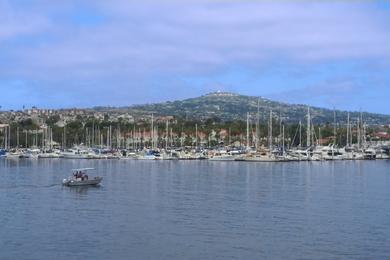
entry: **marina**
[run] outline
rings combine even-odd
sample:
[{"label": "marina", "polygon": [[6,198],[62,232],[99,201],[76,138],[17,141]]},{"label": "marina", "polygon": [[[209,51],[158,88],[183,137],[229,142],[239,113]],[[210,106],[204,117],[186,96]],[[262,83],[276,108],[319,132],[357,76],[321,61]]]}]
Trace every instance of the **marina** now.
[{"label": "marina", "polygon": [[24,159],[57,159],[61,158],[68,159],[101,159],[105,160],[110,159],[137,160],[196,160],[227,161],[232,162],[236,161],[253,162],[268,162],[313,161],[348,160],[373,160],[390,159],[389,152],[389,145],[381,145],[376,147],[370,147],[366,149],[361,149],[350,147],[336,148],[332,146],[323,146],[311,147],[305,150],[299,149],[290,149],[281,153],[277,150],[272,152],[268,150],[259,151],[251,150],[207,149],[179,149],[175,150],[155,149],[146,149],[139,151],[118,150],[114,149],[102,153],[97,149],[92,149],[84,147],[75,147],[70,150],[63,151],[59,149],[48,152],[43,152],[38,149],[31,150],[25,149],[14,150],[10,152],[2,149],[0,158],[11,160]]},{"label": "marina", "polygon": [[[172,123],[170,128],[169,119],[165,123],[165,130],[158,129],[156,118],[151,114],[150,121],[137,131],[135,123],[132,128],[125,129],[117,124],[115,128],[108,124],[103,130],[93,124],[91,128],[83,127],[82,131],[84,142],[78,143],[71,142],[64,125],[61,140],[53,138],[52,128],[46,124],[41,125],[40,129],[29,135],[25,130],[25,143],[20,145],[20,128],[11,129],[10,125],[3,125],[0,130],[3,135],[0,153],[1,158],[14,159],[54,159],[58,158],[73,159],[124,159],[147,160],[197,160],[224,161],[270,162],[309,161],[336,160],[365,160],[390,159],[390,141],[387,137],[382,140],[372,139],[373,129],[370,134],[366,131],[369,126],[364,123],[363,113],[361,113],[354,124],[350,119],[350,115],[348,111],[346,124],[342,126],[336,120],[336,112],[334,111],[333,133],[324,140],[320,125],[314,125],[310,107],[307,107],[306,127],[300,121],[295,129],[290,126],[290,134],[286,134],[286,126],[281,115],[277,116],[270,110],[267,125],[267,131],[261,135],[260,130],[259,110],[254,114],[247,113],[246,122],[246,129],[242,129],[233,137],[230,130],[220,129],[218,135],[212,128],[208,135],[201,131],[195,122],[194,132],[173,132]],[[274,124],[280,125],[275,129]]]}]

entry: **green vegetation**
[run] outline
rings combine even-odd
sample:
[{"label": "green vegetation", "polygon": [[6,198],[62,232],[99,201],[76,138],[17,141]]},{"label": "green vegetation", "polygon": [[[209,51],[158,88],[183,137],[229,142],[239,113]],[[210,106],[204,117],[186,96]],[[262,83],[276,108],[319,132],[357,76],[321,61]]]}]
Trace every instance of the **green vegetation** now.
[{"label": "green vegetation", "polygon": [[[258,97],[240,95],[228,93],[224,94],[212,93],[211,94],[195,98],[187,99],[182,101],[166,102],[162,103],[136,106],[125,108],[121,108],[135,115],[143,115],[153,113],[157,115],[172,115],[176,117],[180,117],[190,119],[197,119],[206,120],[210,118],[217,118],[222,121],[233,121],[245,118],[248,112],[254,117],[257,112],[257,107],[259,107],[260,117],[262,121],[268,120],[270,110],[272,110],[275,118],[282,117],[283,121],[290,123],[296,123],[304,119],[307,112],[307,105],[300,105],[290,104],[272,101],[264,98]],[[311,107],[311,112],[313,119],[313,123],[318,124],[323,124],[333,122],[334,110]],[[366,123],[370,125],[390,125],[390,115],[385,115],[368,113],[364,113],[363,116]],[[336,117],[338,122],[346,122],[348,112],[336,110]],[[354,112],[350,114],[351,120],[355,120],[360,116],[360,112]]]}]

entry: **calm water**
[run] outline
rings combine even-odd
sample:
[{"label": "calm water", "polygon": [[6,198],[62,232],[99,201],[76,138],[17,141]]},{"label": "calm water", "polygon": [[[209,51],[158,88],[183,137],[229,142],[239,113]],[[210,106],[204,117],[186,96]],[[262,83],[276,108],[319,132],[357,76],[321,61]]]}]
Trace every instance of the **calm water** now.
[{"label": "calm water", "polygon": [[[379,259],[390,258],[390,161],[291,163],[258,163],[173,161],[169,162],[110,160],[105,161],[73,160],[0,160],[0,259],[220,259]],[[98,174],[104,177],[102,186],[98,188],[71,188],[58,185],[69,173],[69,169],[77,167],[96,167]]]}]

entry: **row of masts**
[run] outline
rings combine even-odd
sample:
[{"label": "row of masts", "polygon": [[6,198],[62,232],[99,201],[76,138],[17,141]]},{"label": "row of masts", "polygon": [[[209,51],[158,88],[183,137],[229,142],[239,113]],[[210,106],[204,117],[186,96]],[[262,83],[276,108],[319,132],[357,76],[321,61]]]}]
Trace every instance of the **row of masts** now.
[{"label": "row of masts", "polygon": [[[310,107],[307,107],[307,111],[306,140],[306,147],[310,147],[313,145],[320,145],[321,135],[321,126],[318,127],[318,137],[316,134],[310,111]],[[356,121],[357,145],[360,148],[366,145],[366,125],[363,120],[362,111]],[[273,112],[271,109],[268,122],[268,147],[271,151],[274,147],[273,140],[274,142],[273,133]],[[352,141],[353,139],[352,126],[350,118],[350,114],[348,111],[347,120],[347,129],[346,146],[350,148],[353,144]],[[256,118],[255,131],[255,135],[254,140],[256,151],[259,147],[260,136],[259,129],[259,109],[258,107]],[[282,144],[278,143],[284,150],[285,146],[285,140],[284,125],[281,115],[279,118],[280,127],[278,140],[281,140]],[[248,111],[246,126],[247,124],[246,137],[246,146],[248,150],[251,146],[250,137],[250,114]],[[337,145],[337,129],[336,112],[334,109],[333,137],[333,145]],[[302,141],[303,140],[302,133],[302,121],[299,121],[299,142],[298,146],[303,148]]]},{"label": "row of masts", "polygon": [[[23,146],[27,149],[30,140],[31,147],[37,147],[39,146],[45,150],[51,150],[53,147],[53,135],[52,128],[48,127],[41,130],[24,130],[21,132],[17,126],[16,133],[16,147],[21,147],[22,143],[20,139],[20,133],[24,134],[24,139]],[[4,138],[3,147],[6,151],[12,148],[11,143],[11,130],[10,126],[6,126],[8,127],[4,127]]]},{"label": "row of masts", "polygon": [[[169,126],[169,120],[166,121],[164,138],[159,137],[159,129],[154,123],[154,116],[152,113],[151,120],[150,134],[146,135],[146,128],[136,128],[135,123],[129,137],[129,135],[124,136],[120,128],[113,129],[111,125],[105,129],[101,129],[93,123],[91,128],[85,127],[84,144],[89,147],[98,147],[110,149],[128,148],[139,149],[148,145],[153,149],[160,147],[168,148],[179,145],[183,147],[184,143],[184,136],[180,134],[179,143],[175,139],[173,132],[173,128]],[[30,143],[32,147],[40,146],[44,149],[51,150],[55,143],[53,140],[53,129],[50,127],[45,127],[40,130],[22,130],[25,135],[24,147],[29,147],[28,137],[30,137]],[[246,148],[249,150],[254,146],[256,150],[260,149],[261,142],[260,133],[259,101],[257,107],[257,113],[255,117],[255,130],[254,135],[252,129],[252,118],[249,112],[247,113],[246,128]],[[318,136],[316,136],[309,106],[307,112],[306,141],[306,148],[315,145],[320,145],[321,135],[321,128],[318,126]],[[366,126],[363,122],[362,112],[357,119],[356,139],[358,148],[366,144]],[[267,146],[271,151],[274,147],[273,126],[274,113],[270,109],[268,124]],[[281,116],[279,116],[279,133],[277,146],[284,150],[285,148],[285,127]],[[6,150],[11,148],[11,127],[7,125],[2,128],[4,135],[3,146]],[[353,135],[350,115],[348,112],[347,121],[346,147],[352,146]],[[61,146],[65,149],[68,143],[66,126],[64,126],[61,138]],[[337,133],[336,114],[334,110],[333,144],[337,144]],[[195,123],[195,147],[199,148],[199,142],[198,125]],[[302,122],[299,120],[299,142],[298,147],[303,147],[302,142]],[[16,147],[21,147],[19,126],[16,130]],[[231,133],[231,129],[229,128],[228,146],[232,144]],[[163,142],[161,146],[161,138]],[[294,143],[293,140],[290,144]]]}]

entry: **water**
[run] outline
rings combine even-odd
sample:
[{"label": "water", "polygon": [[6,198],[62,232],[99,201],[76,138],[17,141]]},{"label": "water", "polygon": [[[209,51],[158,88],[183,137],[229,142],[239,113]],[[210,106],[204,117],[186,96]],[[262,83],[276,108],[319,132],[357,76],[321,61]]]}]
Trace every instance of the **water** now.
[{"label": "water", "polygon": [[[390,255],[390,161],[270,163],[173,161],[77,160],[0,160],[0,259],[239,259],[385,259]],[[104,177],[102,186],[97,188],[71,188],[58,185],[69,173],[69,169],[77,167],[96,167],[98,174]]]}]

